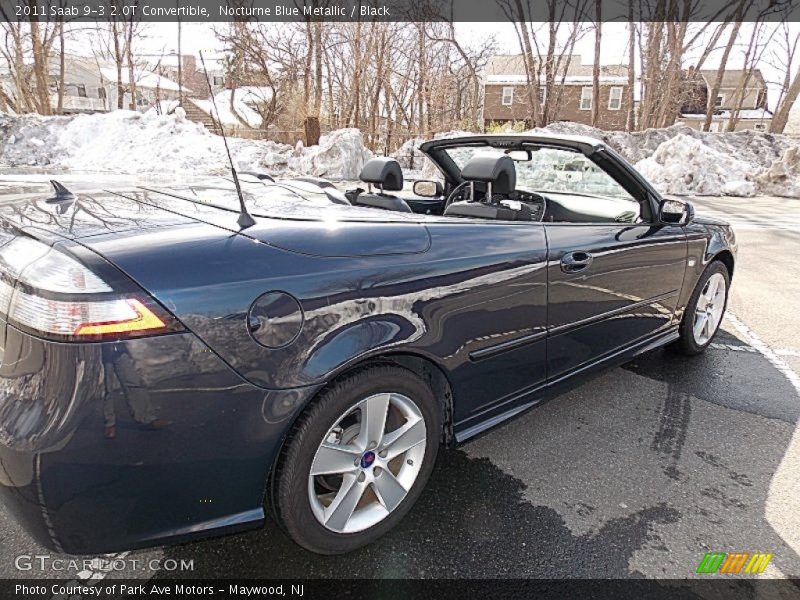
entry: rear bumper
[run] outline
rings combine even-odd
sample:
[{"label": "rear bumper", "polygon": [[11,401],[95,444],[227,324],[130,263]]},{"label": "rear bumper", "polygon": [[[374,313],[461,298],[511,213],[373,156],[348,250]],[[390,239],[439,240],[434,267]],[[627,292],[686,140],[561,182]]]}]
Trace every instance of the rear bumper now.
[{"label": "rear bumper", "polygon": [[267,391],[243,380],[192,334],[186,333],[103,344],[67,344],[44,341],[8,327],[0,372],[0,497],[39,542],[57,551],[80,554],[116,551],[241,529],[260,524],[264,516],[263,501],[268,472],[294,415],[314,390]]}]

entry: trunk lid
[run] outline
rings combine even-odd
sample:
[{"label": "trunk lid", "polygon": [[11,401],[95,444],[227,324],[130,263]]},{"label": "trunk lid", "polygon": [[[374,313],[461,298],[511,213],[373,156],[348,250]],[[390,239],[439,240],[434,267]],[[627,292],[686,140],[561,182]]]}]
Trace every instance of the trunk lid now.
[{"label": "trunk lid", "polygon": [[130,187],[117,190],[95,189],[88,187],[74,189],[75,200],[52,202],[52,191],[42,184],[27,185],[0,198],[0,219],[36,236],[53,242],[63,238],[77,240],[92,248],[95,239],[127,239],[156,228],[170,227],[182,229],[194,225],[209,225],[292,252],[321,257],[368,256],[425,252],[431,244],[423,216],[334,204],[322,193],[292,190],[288,184],[259,185],[254,189],[248,187],[245,192],[247,207],[256,220],[255,226],[242,231],[237,224],[239,202],[231,182],[223,181],[165,188]]}]

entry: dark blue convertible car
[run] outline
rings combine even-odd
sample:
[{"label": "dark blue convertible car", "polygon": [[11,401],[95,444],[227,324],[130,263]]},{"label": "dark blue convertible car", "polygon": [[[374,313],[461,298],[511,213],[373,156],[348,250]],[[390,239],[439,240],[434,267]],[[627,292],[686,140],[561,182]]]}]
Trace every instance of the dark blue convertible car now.
[{"label": "dark blue convertible car", "polygon": [[582,381],[593,372],[668,343],[690,355],[705,350],[722,320],[736,255],[735,236],[727,224],[695,217],[690,203],[661,197],[635,170],[602,142],[581,138],[504,135],[440,139],[421,146],[440,174],[436,181],[418,181],[406,192],[399,164],[385,157],[367,163],[358,188],[343,193],[324,180],[241,175],[241,203],[233,180],[214,179],[198,185],[104,189],[99,186],[24,186],[0,201],[0,491],[7,505],[40,542],[65,553],[93,553],[165,543],[256,527],[270,514],[298,544],[317,553],[342,553],[362,546],[392,528],[411,508],[430,475],[440,445],[462,442]]}]

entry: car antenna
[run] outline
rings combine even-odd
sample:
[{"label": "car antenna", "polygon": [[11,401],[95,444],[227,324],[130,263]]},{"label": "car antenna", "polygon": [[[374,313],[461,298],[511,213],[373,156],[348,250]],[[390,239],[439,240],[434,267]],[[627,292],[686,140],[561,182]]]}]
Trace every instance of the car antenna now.
[{"label": "car antenna", "polygon": [[[219,115],[213,90],[206,67],[202,51],[199,52],[202,65],[212,102],[213,110],[211,115],[212,121],[218,127],[223,140],[240,205],[240,212],[237,221],[238,225],[243,229],[253,226],[256,222],[247,210],[243,194],[235,167],[234,166],[224,130]],[[216,121],[213,113],[216,113]]]},{"label": "car antenna", "polygon": [[47,201],[52,203],[71,200],[75,200],[75,195],[67,189],[64,185],[54,179],[49,181],[54,189],[55,195],[52,197],[47,199]]}]

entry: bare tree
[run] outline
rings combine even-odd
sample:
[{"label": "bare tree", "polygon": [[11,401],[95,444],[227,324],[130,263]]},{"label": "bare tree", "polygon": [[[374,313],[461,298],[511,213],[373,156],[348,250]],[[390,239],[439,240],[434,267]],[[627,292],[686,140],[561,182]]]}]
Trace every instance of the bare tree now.
[{"label": "bare tree", "polygon": [[602,0],[595,0],[595,18],[594,27],[595,31],[594,60],[592,76],[592,101],[591,122],[592,126],[598,126],[600,101],[600,64],[602,31]]},{"label": "bare tree", "polygon": [[779,92],[775,110],[769,129],[771,133],[783,133],[787,123],[790,112],[800,94],[800,64],[795,68],[795,61],[800,40],[800,35],[789,26],[786,20],[780,23],[780,34],[771,46],[768,62],[777,72],[783,74],[779,83]]}]

